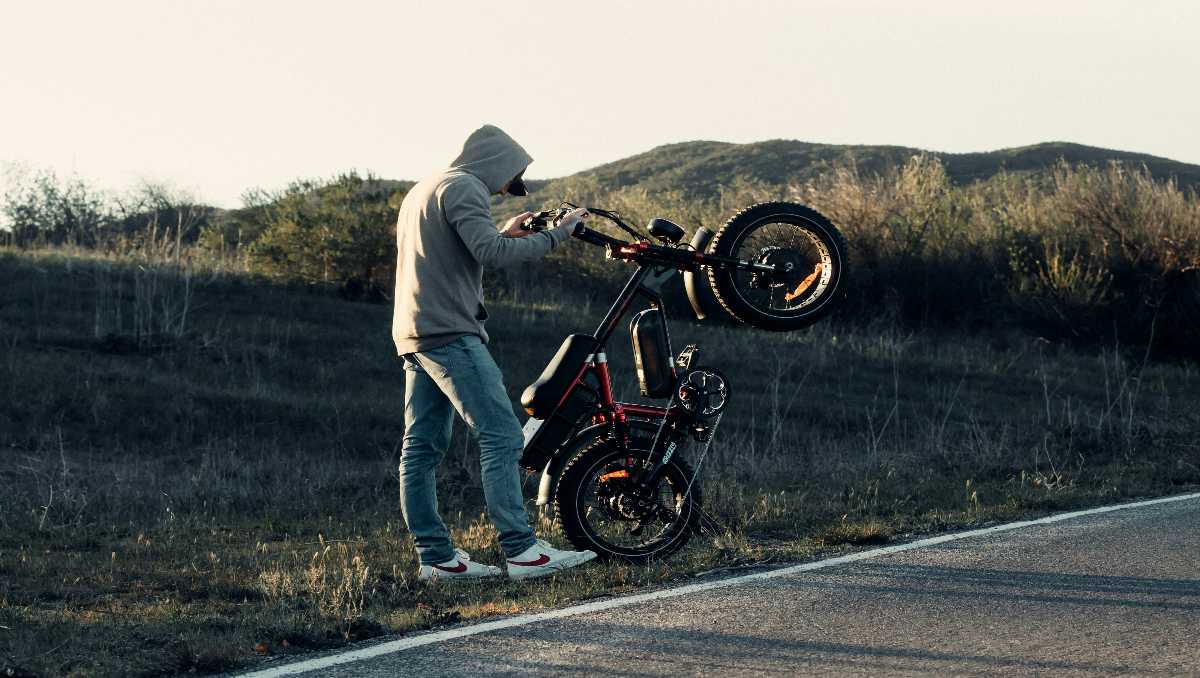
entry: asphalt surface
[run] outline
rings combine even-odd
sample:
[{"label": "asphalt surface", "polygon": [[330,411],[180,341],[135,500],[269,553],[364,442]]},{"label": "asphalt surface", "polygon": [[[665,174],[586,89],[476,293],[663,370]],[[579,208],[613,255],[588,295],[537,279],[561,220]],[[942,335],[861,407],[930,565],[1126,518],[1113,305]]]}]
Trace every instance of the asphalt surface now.
[{"label": "asphalt surface", "polygon": [[547,676],[603,674],[636,676],[747,675],[1189,675],[1200,676],[1200,500],[1191,499],[955,541],[824,569],[464,637],[304,674],[330,676]]}]

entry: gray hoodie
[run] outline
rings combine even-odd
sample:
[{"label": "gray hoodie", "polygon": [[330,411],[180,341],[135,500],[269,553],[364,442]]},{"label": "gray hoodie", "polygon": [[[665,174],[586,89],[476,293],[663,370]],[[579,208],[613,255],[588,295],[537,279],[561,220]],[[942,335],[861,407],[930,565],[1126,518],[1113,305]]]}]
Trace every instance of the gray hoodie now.
[{"label": "gray hoodie", "polygon": [[482,280],[483,265],[498,266],[536,259],[571,236],[566,229],[552,229],[518,239],[502,236],[492,218],[489,198],[533,161],[524,149],[499,128],[487,124],[469,135],[458,158],[447,169],[416,184],[405,197],[400,208],[397,225],[397,259],[395,300],[392,333],[399,354],[435,349],[465,334],[477,334],[485,343],[489,340],[483,324],[488,316],[483,303]]}]

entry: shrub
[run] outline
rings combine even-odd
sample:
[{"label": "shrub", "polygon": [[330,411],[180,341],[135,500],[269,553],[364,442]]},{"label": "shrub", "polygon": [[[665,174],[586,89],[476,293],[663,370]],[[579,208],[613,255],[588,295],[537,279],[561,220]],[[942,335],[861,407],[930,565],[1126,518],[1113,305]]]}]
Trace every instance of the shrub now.
[{"label": "shrub", "polygon": [[405,191],[369,176],[364,178],[353,172],[340,175],[329,181],[298,180],[278,194],[259,194],[251,197],[250,213],[261,225],[261,233],[248,249],[251,265],[269,275],[313,282],[345,282],[356,280],[360,284],[381,284],[392,279],[394,263],[394,227],[396,212]]}]

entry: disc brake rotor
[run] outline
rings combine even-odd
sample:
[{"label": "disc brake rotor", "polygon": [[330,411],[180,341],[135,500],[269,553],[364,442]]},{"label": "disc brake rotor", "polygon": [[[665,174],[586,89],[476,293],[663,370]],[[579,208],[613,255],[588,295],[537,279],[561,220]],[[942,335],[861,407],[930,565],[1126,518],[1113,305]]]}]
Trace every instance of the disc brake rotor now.
[{"label": "disc brake rotor", "polygon": [[631,521],[642,521],[657,514],[662,505],[652,496],[644,496],[633,486],[628,470],[622,469],[602,474],[597,479],[597,496],[604,511],[613,519]]}]

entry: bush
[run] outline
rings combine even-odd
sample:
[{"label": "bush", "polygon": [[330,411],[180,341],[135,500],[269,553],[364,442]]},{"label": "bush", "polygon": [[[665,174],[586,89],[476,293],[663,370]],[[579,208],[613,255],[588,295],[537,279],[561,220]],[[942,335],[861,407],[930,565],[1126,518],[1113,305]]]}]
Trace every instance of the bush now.
[{"label": "bush", "polygon": [[315,282],[351,283],[346,287],[378,286],[390,283],[394,276],[394,226],[397,210],[405,191],[370,176],[365,178],[351,172],[327,181],[306,180],[294,182],[278,194],[261,193],[250,196],[246,220],[261,233],[248,247],[251,266],[271,276]]},{"label": "bush", "polygon": [[[1092,345],[1117,343],[1149,346],[1159,354],[1200,356],[1200,200],[1171,182],[1156,181],[1145,167],[1068,165],[1065,161],[1042,173],[1002,173],[980,182],[956,187],[936,156],[916,155],[896,167],[864,173],[851,158],[806,182],[781,185],[734,179],[706,199],[687,198],[682,192],[650,192],[635,185],[607,192],[585,181],[564,183],[581,191],[572,201],[617,209],[638,224],[663,215],[690,227],[718,228],[734,212],[757,201],[785,199],[810,204],[830,217],[845,233],[853,251],[849,295],[840,312],[843,318],[868,322],[889,319],[909,328],[992,330],[1018,327],[1048,338]],[[574,247],[556,251],[537,274],[611,281],[628,273]],[[519,286],[525,271],[495,276],[501,285]],[[503,204],[500,215],[534,206],[532,199]]]},{"label": "bush", "polygon": [[[1200,356],[1200,199],[1171,181],[1157,181],[1145,167],[1070,165],[1063,161],[1045,172],[1002,173],[969,185],[956,185],[935,155],[915,155],[895,166],[865,172],[850,158],[805,181],[783,184],[733,177],[702,199],[682,190],[652,191],[636,184],[609,189],[593,176],[571,177],[555,182],[572,202],[615,209],[637,224],[662,215],[689,227],[719,228],[734,212],[757,201],[786,199],[807,203],[827,214],[844,232],[852,248],[848,295],[839,312],[843,318],[870,323],[888,319],[908,328],[991,330],[1017,327],[1049,339],[1096,345],[1137,344],[1165,356]],[[408,185],[350,173],[327,180],[296,181],[282,191],[249,193],[244,209],[217,214],[183,200],[157,201],[148,193],[119,219],[101,209],[102,201],[82,184],[61,184],[44,176],[9,196],[5,208],[18,244],[89,242],[161,244],[178,260],[180,246],[196,239],[208,251],[235,252],[251,269],[280,278],[339,285],[346,298],[385,300],[394,278],[394,217]],[[562,288],[565,295],[596,300],[610,295],[629,271],[578,247],[557,248],[540,266],[490,271],[487,284],[514,295],[531,288]],[[496,204],[497,219],[546,205],[542,196]],[[676,313],[687,312],[680,289],[668,289],[666,295]]]},{"label": "bush", "polygon": [[79,179],[60,181],[53,172],[14,172],[9,177],[10,186],[5,193],[2,211],[8,222],[10,243],[18,247],[75,245],[87,247],[94,246],[104,230],[113,220],[106,198]]},{"label": "bush", "polygon": [[1149,344],[1166,353],[1194,355],[1200,318],[1196,311],[1197,269],[1200,264],[1200,202],[1194,194],[1183,194],[1173,182],[1157,182],[1144,167],[1131,169],[1114,162],[1104,167],[1059,165],[1048,176],[1003,174],[963,188],[952,187],[936,161],[917,155],[896,172],[865,177],[848,165],[794,190],[792,195],[821,209],[843,228],[856,253],[855,290],[858,313],[878,313],[881,305],[896,304],[899,317],[909,325],[1018,324],[1048,337]]}]

